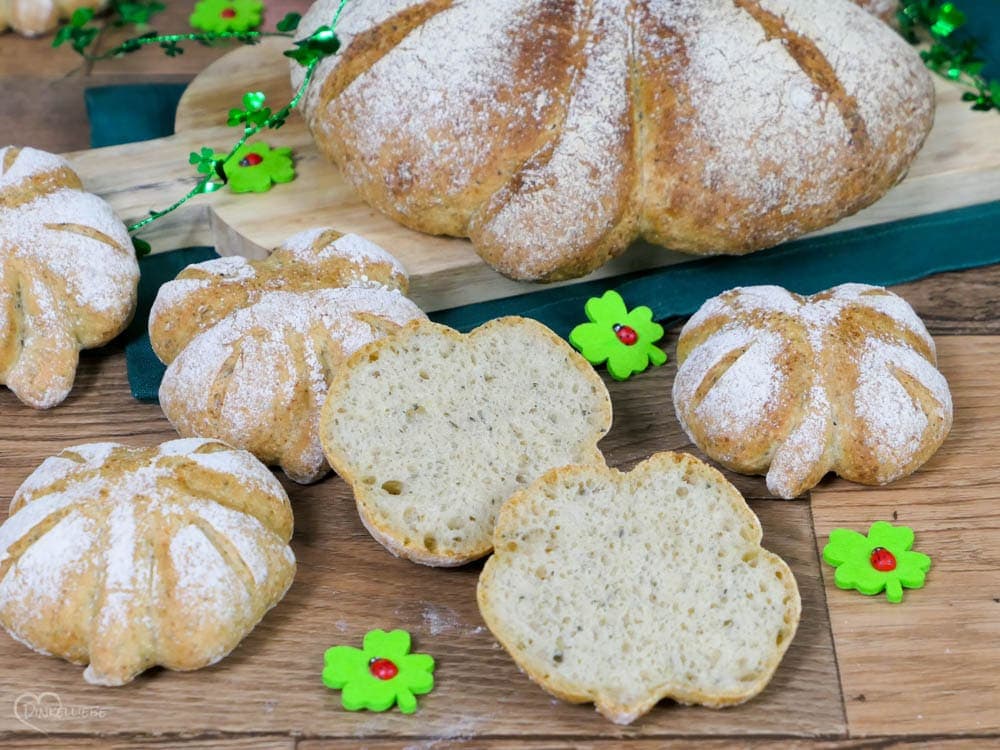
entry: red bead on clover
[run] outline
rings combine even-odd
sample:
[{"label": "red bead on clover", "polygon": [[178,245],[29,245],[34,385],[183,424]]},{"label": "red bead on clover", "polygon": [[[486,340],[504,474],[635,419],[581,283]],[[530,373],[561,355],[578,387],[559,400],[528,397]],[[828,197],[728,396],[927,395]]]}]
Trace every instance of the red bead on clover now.
[{"label": "red bead on clover", "polygon": [[398,673],[398,668],[395,663],[387,659],[381,658],[375,658],[370,661],[369,668],[373,676],[381,680],[389,680],[395,677]]},{"label": "red bead on clover", "polygon": [[619,341],[628,346],[634,345],[638,341],[638,336],[635,330],[629,326],[616,323],[613,327],[613,329]]},{"label": "red bead on clover", "polygon": [[227,19],[234,18],[237,14],[235,9],[231,8],[227,8],[222,10],[220,16]]},{"label": "red bead on clover", "polygon": [[897,565],[895,556],[888,550],[882,547],[877,547],[872,550],[870,557],[870,564],[877,570],[883,572],[888,572],[894,570]]},{"label": "red bead on clover", "polygon": [[256,153],[249,153],[239,162],[239,166],[244,167],[249,167],[258,165],[263,162],[263,157]]}]

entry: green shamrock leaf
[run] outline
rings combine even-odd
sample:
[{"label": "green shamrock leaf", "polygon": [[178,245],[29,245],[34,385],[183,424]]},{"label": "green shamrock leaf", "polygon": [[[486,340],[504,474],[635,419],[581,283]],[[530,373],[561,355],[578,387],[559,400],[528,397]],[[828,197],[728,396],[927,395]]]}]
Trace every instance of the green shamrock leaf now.
[{"label": "green shamrock leaf", "polygon": [[298,62],[303,66],[307,67],[326,57],[336,54],[340,47],[340,41],[330,26],[321,26],[307,38],[294,42],[296,49],[284,51],[284,55]]},{"label": "green shamrock leaf", "polygon": [[663,328],[652,320],[652,311],[643,305],[629,312],[618,292],[608,290],[602,297],[589,299],[585,306],[585,313],[590,322],[578,325],[570,332],[569,341],[591,364],[598,365],[606,362],[609,373],[617,380],[625,380],[633,374],[644,371],[650,365],[661,366],[668,357],[656,344],[664,334]]},{"label": "green shamrock leaf", "polygon": [[936,35],[943,37],[948,36],[966,23],[966,15],[952,3],[945,3],[938,9],[936,18],[931,26],[931,32]]},{"label": "green shamrock leaf", "polygon": [[417,709],[416,696],[428,693],[433,689],[434,658],[425,654],[410,654],[411,640],[408,632],[401,630],[387,632],[376,628],[364,636],[362,649],[346,646],[335,646],[325,651],[322,681],[328,688],[341,690],[342,706],[349,711],[368,710],[382,712],[397,704],[402,713],[411,714]]},{"label": "green shamrock leaf", "polygon": [[283,17],[276,25],[277,30],[283,32],[293,32],[297,29],[301,20],[301,14],[293,12],[290,12]]},{"label": "green shamrock leaf", "polygon": [[222,157],[215,154],[211,149],[203,147],[200,152],[191,152],[189,156],[189,163],[196,166],[197,171],[203,174],[210,175],[216,172],[216,162]]},{"label": "green shamrock leaf", "polygon": [[247,92],[242,99],[245,109],[231,109],[228,114],[227,123],[230,126],[244,125],[248,128],[254,126],[261,128],[266,127],[271,116],[270,108],[263,106],[267,97],[261,92]]},{"label": "green shamrock leaf", "polygon": [[[244,144],[225,163],[222,168],[231,190],[236,193],[255,192],[267,192],[275,183],[286,183],[292,181],[295,176],[294,164],[290,148],[271,148],[267,143],[261,141],[251,144]],[[214,159],[223,159],[225,154],[213,154]]]},{"label": "green shamrock leaf", "polygon": [[141,258],[147,255],[151,252],[151,246],[149,242],[139,238],[133,237],[132,240],[133,246],[137,257]]},{"label": "green shamrock leaf", "polygon": [[262,0],[198,0],[188,21],[193,28],[208,32],[245,32],[259,27],[262,21],[264,6]]},{"label": "green shamrock leaf", "polygon": [[82,28],[94,17],[94,8],[82,7],[76,9],[72,14],[70,20],[70,25],[75,28]]},{"label": "green shamrock leaf", "polygon": [[889,601],[895,603],[902,602],[904,588],[920,588],[924,585],[926,573],[931,568],[931,559],[927,555],[911,550],[914,540],[914,532],[907,526],[895,526],[882,520],[871,524],[867,537],[853,530],[840,528],[833,530],[823,551],[823,560],[836,568],[834,583],[841,589],[854,589],[868,596],[879,594],[884,590]]},{"label": "green shamrock leaf", "polygon": [[119,16],[112,21],[113,26],[118,28],[128,25],[133,25],[140,28],[146,26],[152,17],[166,8],[164,4],[155,0],[148,2],[118,2],[112,3],[113,9]]},{"label": "green shamrock leaf", "polygon": [[174,41],[165,41],[160,43],[160,46],[168,57],[174,57],[183,54],[184,50]]}]

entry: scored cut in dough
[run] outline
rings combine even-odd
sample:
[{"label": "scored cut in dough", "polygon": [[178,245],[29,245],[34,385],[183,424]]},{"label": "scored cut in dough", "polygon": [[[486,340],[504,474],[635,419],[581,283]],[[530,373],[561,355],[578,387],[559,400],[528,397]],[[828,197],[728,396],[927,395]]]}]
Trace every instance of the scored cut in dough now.
[{"label": "scored cut in dough", "polygon": [[495,552],[481,574],[478,592],[479,609],[490,630],[528,676],[553,695],[571,702],[595,702],[598,711],[617,723],[630,723],[666,696],[682,703],[719,707],[745,702],[768,684],[796,631],[802,607],[794,577],[783,560],[761,547],[762,527],[737,490],[719,472],[690,455],[666,452],[654,455],[627,474],[602,466],[572,466],[551,471],[503,505],[494,532]]},{"label": "scored cut in dough", "polygon": [[588,363],[544,325],[523,318],[509,317],[494,320],[466,335],[429,322],[418,321],[356,352],[334,377],[320,421],[320,436],[329,463],[353,488],[361,520],[376,539],[395,554],[427,565],[456,566],[483,556],[491,550],[494,518],[504,500],[548,469],[572,463],[604,462],[596,444],[611,426],[611,403],[603,382]]}]

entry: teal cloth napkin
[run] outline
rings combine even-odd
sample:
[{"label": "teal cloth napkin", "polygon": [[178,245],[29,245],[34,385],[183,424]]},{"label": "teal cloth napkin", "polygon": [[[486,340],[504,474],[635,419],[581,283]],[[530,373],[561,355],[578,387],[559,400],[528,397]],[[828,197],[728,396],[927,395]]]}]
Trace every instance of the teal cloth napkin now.
[{"label": "teal cloth napkin", "polygon": [[[583,308],[587,299],[615,287],[630,306],[649,305],[658,320],[692,314],[706,299],[736,285],[775,284],[802,293],[812,293],[849,280],[889,286],[940,272],[1000,263],[1000,203],[996,202],[790,243],[751,256],[710,258],[608,280],[585,282],[566,287],[548,288],[521,296],[469,305],[432,314],[431,318],[464,331],[496,317],[515,314],[535,318],[565,337],[575,324],[585,321]],[[85,93],[93,147],[152,139],[171,134],[176,106],[184,87],[175,84],[134,84],[87,89]],[[139,262],[142,274],[136,319],[127,332],[126,357],[132,396],[143,401],[156,401],[164,368],[152,351],[146,330],[149,309],[160,285],[174,278],[185,265],[217,257],[211,248],[191,248],[149,256]],[[986,51],[987,74],[1000,75],[1000,4],[993,0],[967,0],[963,4]],[[996,113],[969,113],[969,117],[996,117]]]}]

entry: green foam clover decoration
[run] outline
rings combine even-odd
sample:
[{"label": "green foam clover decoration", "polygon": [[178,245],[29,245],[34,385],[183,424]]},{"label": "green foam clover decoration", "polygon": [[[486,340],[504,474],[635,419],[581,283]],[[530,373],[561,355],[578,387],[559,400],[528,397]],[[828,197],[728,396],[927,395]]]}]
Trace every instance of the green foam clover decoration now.
[{"label": "green foam clover decoration", "polygon": [[840,589],[854,589],[865,595],[876,595],[885,590],[888,601],[899,604],[903,598],[903,588],[920,588],[924,586],[926,574],[931,566],[931,557],[911,550],[914,540],[914,530],[905,526],[896,526],[884,521],[877,521],[871,525],[867,536],[850,529],[837,528],[832,531],[822,554],[825,561],[836,568],[835,583]]},{"label": "green foam clover decoration", "polygon": [[261,26],[264,5],[262,0],[200,0],[195,6],[189,22],[193,28],[208,32],[246,32]]},{"label": "green foam clover decoration", "polygon": [[367,710],[381,712],[388,710],[396,704],[403,714],[413,714],[417,707],[416,696],[429,693],[434,687],[433,673],[435,665],[434,658],[426,654],[410,654],[411,638],[409,632],[402,630],[384,631],[376,628],[365,635],[362,649],[339,645],[325,651],[322,681],[330,689],[341,690],[342,707],[350,711]]},{"label": "green foam clover decoration", "polygon": [[[290,182],[296,177],[290,147],[271,148],[266,142],[259,141],[251,144],[243,144],[225,163],[223,168],[228,181],[229,189],[236,193],[254,192],[259,193],[269,191],[273,184]],[[216,154],[216,158],[223,158],[225,154]]]},{"label": "green foam clover decoration", "polygon": [[622,298],[617,292],[610,290],[598,298],[590,298],[585,305],[585,313],[590,322],[577,325],[569,334],[569,341],[593,366],[607,362],[608,372],[617,380],[626,380],[632,375],[646,370],[650,363],[658,367],[667,360],[667,354],[654,344],[664,336],[664,329],[652,320],[652,311],[647,306],[641,306],[629,311]]}]

